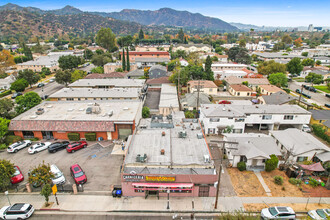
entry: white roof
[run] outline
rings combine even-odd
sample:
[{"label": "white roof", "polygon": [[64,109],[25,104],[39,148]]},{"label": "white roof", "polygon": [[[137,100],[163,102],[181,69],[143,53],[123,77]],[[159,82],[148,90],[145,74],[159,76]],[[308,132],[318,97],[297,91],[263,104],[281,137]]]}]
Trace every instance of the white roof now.
[{"label": "white roof", "polygon": [[175,85],[173,84],[162,84],[161,89],[160,99],[159,108],[164,108],[169,107],[178,108],[179,106],[177,93],[177,89]]},{"label": "white roof", "polygon": [[50,98],[137,98],[139,95],[139,89],[137,88],[119,88],[103,89],[81,88],[64,88],[60,90],[51,95],[50,94]]},{"label": "white roof", "polygon": [[93,87],[100,86],[119,87],[140,87],[142,88],[145,82],[145,80],[141,79],[81,79],[69,85],[69,87]]}]

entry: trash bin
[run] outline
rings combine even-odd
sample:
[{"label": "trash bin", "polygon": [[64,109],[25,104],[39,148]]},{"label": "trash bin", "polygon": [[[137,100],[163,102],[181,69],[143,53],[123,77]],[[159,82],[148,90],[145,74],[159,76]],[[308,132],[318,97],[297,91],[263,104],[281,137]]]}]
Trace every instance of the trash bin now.
[{"label": "trash bin", "polygon": [[115,188],[112,192],[112,195],[114,198],[117,197],[116,191]]},{"label": "trash bin", "polygon": [[116,194],[118,198],[121,198],[122,192],[122,190],[116,190]]}]

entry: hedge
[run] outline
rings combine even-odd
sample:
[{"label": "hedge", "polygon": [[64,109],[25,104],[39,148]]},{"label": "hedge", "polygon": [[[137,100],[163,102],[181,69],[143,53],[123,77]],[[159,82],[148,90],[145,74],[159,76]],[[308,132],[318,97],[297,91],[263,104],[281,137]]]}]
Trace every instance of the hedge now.
[{"label": "hedge", "polygon": [[80,139],[80,134],[78,133],[68,133],[67,136],[70,141],[79,141]]},{"label": "hedge", "polygon": [[87,141],[96,141],[96,133],[85,133],[85,137]]},{"label": "hedge", "polygon": [[9,145],[18,141],[22,140],[23,139],[19,136],[12,135],[8,135],[5,139],[5,143],[8,145]]},{"label": "hedge", "polygon": [[315,135],[321,138],[329,143],[330,143],[330,136],[326,134],[326,130],[320,125],[314,124],[316,125],[312,125],[312,130]]},{"label": "hedge", "polygon": [[244,161],[240,161],[242,162],[237,163],[237,168],[241,171],[247,170],[246,169],[246,163]]},{"label": "hedge", "polygon": [[8,90],[0,94],[0,98],[8,95],[12,93],[12,91],[10,90]]}]

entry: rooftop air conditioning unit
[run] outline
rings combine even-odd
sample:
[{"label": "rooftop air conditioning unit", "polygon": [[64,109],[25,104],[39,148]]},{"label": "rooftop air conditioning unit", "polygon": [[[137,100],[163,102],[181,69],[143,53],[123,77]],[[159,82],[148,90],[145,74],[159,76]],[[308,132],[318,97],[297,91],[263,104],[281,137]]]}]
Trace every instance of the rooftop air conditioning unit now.
[{"label": "rooftop air conditioning unit", "polygon": [[198,139],[202,139],[203,138],[203,134],[202,133],[198,133],[197,136]]},{"label": "rooftop air conditioning unit", "polygon": [[180,131],[179,134],[179,138],[186,138],[187,136],[187,132],[185,131]]},{"label": "rooftop air conditioning unit", "polygon": [[113,110],[110,110],[108,113],[108,114],[110,118],[113,114]]},{"label": "rooftop air conditioning unit", "polygon": [[147,161],[147,156],[145,153],[142,157],[139,153],[136,158],[136,162],[140,162],[143,163]]},{"label": "rooftop air conditioning unit", "polygon": [[210,163],[210,156],[208,155],[204,155],[204,162],[206,163]]}]

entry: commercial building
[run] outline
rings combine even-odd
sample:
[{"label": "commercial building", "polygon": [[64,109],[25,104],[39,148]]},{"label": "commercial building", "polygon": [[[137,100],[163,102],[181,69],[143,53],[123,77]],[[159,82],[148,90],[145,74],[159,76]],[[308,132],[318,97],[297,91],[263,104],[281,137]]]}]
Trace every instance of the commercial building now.
[{"label": "commercial building", "polygon": [[123,196],[138,196],[147,198],[149,196],[168,196],[197,197],[204,197],[215,196],[216,192],[217,175],[215,167],[211,157],[209,148],[200,125],[197,119],[184,119],[184,112],[177,112],[169,117],[165,117],[157,116],[145,121],[141,121],[141,128],[136,133],[129,137],[127,151],[121,175]]},{"label": "commercial building", "polygon": [[211,67],[211,68],[213,72],[217,71],[230,70],[241,70],[247,67],[247,65],[243,64],[227,63],[213,63]]},{"label": "commercial building", "polygon": [[112,88],[138,88],[142,89],[143,88],[145,84],[145,80],[141,79],[80,79],[69,85],[70,88],[95,88],[102,89],[107,88],[105,89]]},{"label": "commercial building", "polygon": [[248,128],[271,130],[277,130],[289,127],[293,127],[301,129],[304,124],[308,124],[311,117],[311,113],[304,109],[296,105],[242,105],[220,104],[201,105],[200,119],[203,124],[205,133],[208,134],[219,134],[226,128],[231,126],[233,133],[244,133],[245,129]]},{"label": "commercial building", "polygon": [[68,139],[68,133],[79,133],[81,139],[84,139],[86,133],[96,133],[96,137],[106,140],[119,139],[125,139],[132,133],[139,122],[142,112],[142,102],[136,101],[77,101],[75,102],[61,101],[56,102],[46,101],[25,112],[11,120],[9,128],[16,135],[26,139],[36,137],[40,139]]},{"label": "commercial building", "polygon": [[126,78],[126,73],[122,72],[114,72],[110,73],[106,73],[102,74],[96,73],[89,74],[83,79],[121,79]]},{"label": "commercial building", "polygon": [[[120,62],[116,62],[114,63],[108,63],[104,65],[104,73],[110,73],[115,72],[118,70],[116,69],[122,68],[122,63]],[[130,71],[132,71],[138,68],[137,67],[137,66],[135,62],[130,62]]]},{"label": "commercial building", "polygon": [[212,51],[212,47],[210,45],[202,44],[178,44],[174,46],[172,50],[175,52],[178,50],[182,50],[186,52],[186,53],[199,52],[203,52],[208,53]]},{"label": "commercial building", "polygon": [[[136,62],[136,58],[165,58],[170,59],[170,55],[169,52],[165,51],[139,51],[141,52],[135,51],[129,51],[129,59],[131,63]],[[124,53],[120,52],[121,56],[123,56],[123,54]],[[126,51],[125,54],[125,59],[127,56]]]}]

